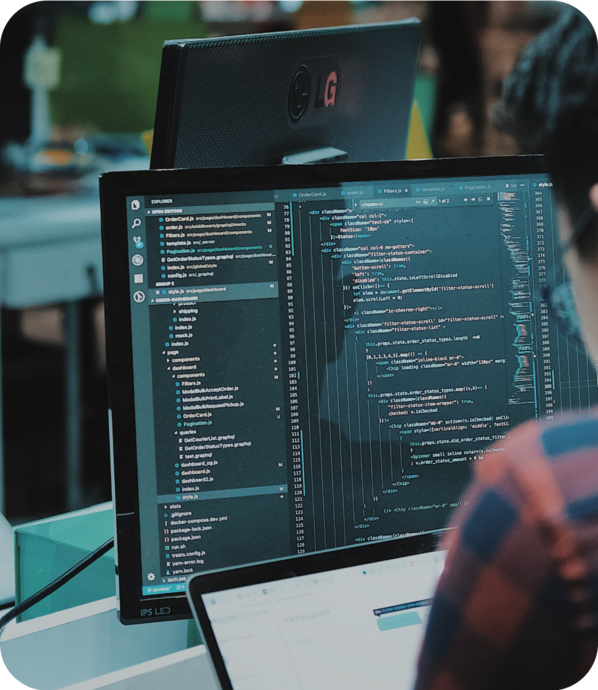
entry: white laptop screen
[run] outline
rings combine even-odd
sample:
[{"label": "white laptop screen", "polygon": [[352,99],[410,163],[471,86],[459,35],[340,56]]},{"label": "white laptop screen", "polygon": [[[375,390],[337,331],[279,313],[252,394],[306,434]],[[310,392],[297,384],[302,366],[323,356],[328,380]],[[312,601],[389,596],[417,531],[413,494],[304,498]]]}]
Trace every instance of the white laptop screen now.
[{"label": "white laptop screen", "polygon": [[411,688],[414,680],[417,656],[435,586],[444,565],[444,551],[416,555],[205,594],[202,598],[232,686],[236,690],[307,690],[356,689],[399,690]]}]

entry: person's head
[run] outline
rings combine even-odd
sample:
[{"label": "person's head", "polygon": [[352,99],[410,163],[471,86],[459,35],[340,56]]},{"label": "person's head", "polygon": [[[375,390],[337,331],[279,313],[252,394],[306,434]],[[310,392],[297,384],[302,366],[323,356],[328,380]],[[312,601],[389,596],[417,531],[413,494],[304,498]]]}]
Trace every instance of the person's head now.
[{"label": "person's head", "polygon": [[581,234],[566,253],[566,261],[574,288],[576,301],[586,344],[594,361],[598,365],[598,106],[598,48],[595,30],[583,14],[571,9],[526,48],[513,71],[505,81],[501,105],[497,113],[498,126],[513,135],[522,153],[544,152],[559,207],[560,228],[562,241],[566,245],[574,227],[591,203],[596,211]]}]

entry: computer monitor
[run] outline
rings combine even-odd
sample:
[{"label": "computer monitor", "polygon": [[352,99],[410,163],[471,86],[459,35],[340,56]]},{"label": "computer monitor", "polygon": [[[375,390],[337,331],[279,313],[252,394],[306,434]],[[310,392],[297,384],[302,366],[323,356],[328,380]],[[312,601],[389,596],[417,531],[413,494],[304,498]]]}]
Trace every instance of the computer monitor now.
[{"label": "computer monitor", "polygon": [[268,165],[344,159],[354,161],[403,159],[405,154],[412,107],[421,27],[418,19],[397,22],[206,39],[168,41],[164,44],[151,159],[151,168],[187,168]]},{"label": "computer monitor", "polygon": [[516,424],[597,403],[596,372],[586,357],[553,324],[539,294],[543,285],[563,279],[551,186],[540,156],[257,168],[107,173],[101,181],[109,392],[112,432],[120,613],[124,623],[189,615],[185,594],[186,577],[193,573],[443,528],[459,502],[473,463],[492,442],[499,446]]}]

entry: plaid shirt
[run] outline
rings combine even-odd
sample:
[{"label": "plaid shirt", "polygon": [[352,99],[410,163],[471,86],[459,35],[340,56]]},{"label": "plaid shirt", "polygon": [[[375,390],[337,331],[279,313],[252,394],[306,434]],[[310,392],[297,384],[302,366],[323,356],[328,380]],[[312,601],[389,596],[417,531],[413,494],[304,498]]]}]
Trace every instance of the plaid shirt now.
[{"label": "plaid shirt", "polygon": [[419,660],[416,690],[467,690],[565,688],[581,679],[593,664],[598,644],[598,411],[591,415],[564,418],[547,424],[528,423],[515,430],[501,449],[492,448],[475,464],[475,477],[452,521],[457,529],[449,533],[443,546],[450,551],[435,596]]}]

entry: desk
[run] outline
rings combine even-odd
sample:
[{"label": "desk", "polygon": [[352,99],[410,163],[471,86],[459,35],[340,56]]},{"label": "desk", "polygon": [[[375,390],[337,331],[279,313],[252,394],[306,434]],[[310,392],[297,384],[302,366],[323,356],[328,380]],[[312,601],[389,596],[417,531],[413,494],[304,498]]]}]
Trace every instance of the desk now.
[{"label": "desk", "polygon": [[[204,645],[199,645],[199,635],[194,620],[154,621],[140,625],[123,625],[118,620],[116,598],[105,593],[114,589],[114,560],[107,555],[100,559],[105,564],[97,571],[97,562],[43,602],[33,607],[34,619],[25,613],[21,622],[10,621],[0,639],[0,688],[4,664],[16,679],[27,686],[41,690],[57,690],[66,686],[71,690],[161,690],[169,685],[169,680],[175,677],[178,690],[219,690],[220,686],[213,675]],[[100,543],[112,533],[112,505],[107,503],[19,527],[17,588],[24,597],[69,567],[87,551],[90,542]],[[13,539],[12,529],[0,516],[0,546],[10,553]],[[5,572],[6,580],[0,580],[0,597],[3,591],[10,597],[10,587],[15,581],[12,565]],[[0,558],[0,576],[3,562]]]},{"label": "desk", "polygon": [[41,690],[56,690],[67,687],[71,690],[161,690],[167,687],[176,687],[180,690],[219,690],[220,686],[214,674],[204,645],[188,648],[188,624],[195,625],[192,621],[174,621],[125,626],[118,622],[115,598],[109,598],[17,624],[14,620],[6,628],[0,645],[2,660],[13,676],[26,685]]},{"label": "desk", "polygon": [[[78,301],[87,297],[100,296],[102,292],[102,271],[99,200],[97,194],[79,197],[0,198],[0,307],[19,309],[55,303],[64,303],[66,319],[66,460],[67,482],[67,507],[69,511],[82,506],[82,495],[80,376],[80,350],[79,341],[80,319]],[[0,513],[4,512],[4,473],[1,384],[0,387]],[[0,368],[0,385],[3,376]]]}]

